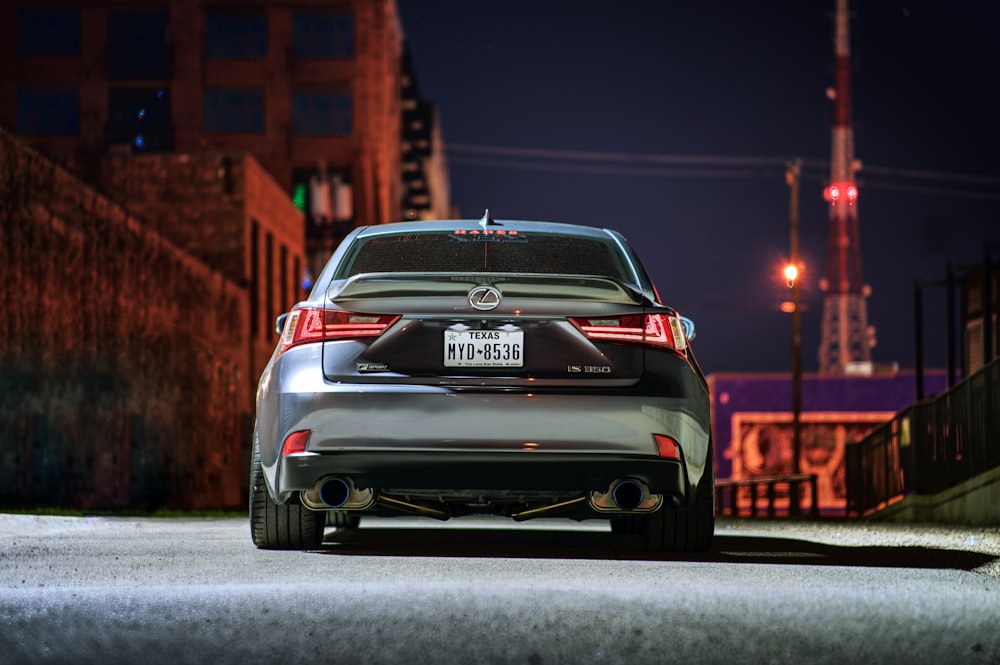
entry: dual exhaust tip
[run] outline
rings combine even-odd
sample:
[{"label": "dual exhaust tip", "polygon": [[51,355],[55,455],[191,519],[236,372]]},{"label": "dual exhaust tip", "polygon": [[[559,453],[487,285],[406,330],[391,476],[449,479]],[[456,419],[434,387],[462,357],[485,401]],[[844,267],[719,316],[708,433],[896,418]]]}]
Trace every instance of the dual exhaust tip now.
[{"label": "dual exhaust tip", "polygon": [[633,478],[626,478],[613,481],[606,492],[592,492],[587,501],[588,505],[597,512],[604,513],[650,513],[659,509],[663,502],[663,494],[652,494],[647,485],[641,481]]},{"label": "dual exhaust tip", "polygon": [[378,494],[373,488],[359,489],[351,478],[342,476],[329,476],[319,480],[311,490],[302,492],[300,496],[303,504],[308,508],[319,511],[326,510],[340,510],[363,511],[371,508],[376,504],[403,512],[444,520],[451,518],[451,514],[434,506],[408,502]]},{"label": "dual exhaust tip", "polygon": [[628,479],[620,481],[613,485],[611,491],[612,501],[621,509],[627,511],[632,511],[639,507],[645,497],[646,491],[643,485],[637,481]]},{"label": "dual exhaust tip", "polygon": [[318,495],[321,502],[325,505],[331,508],[341,508],[348,502],[351,496],[352,487],[345,478],[338,477],[334,477],[323,482],[319,487]]},{"label": "dual exhaust tip", "polygon": [[[590,508],[599,513],[650,513],[659,509],[664,499],[661,494],[651,494],[648,487],[638,479],[626,478],[613,481],[606,492],[593,491],[587,498],[582,497],[566,502],[529,510],[521,514],[524,518],[539,513],[555,512],[557,508],[567,508],[586,501]],[[330,476],[319,480],[312,490],[301,492],[302,503],[312,510],[366,510],[384,499],[387,506],[404,509],[386,497],[379,497],[371,487],[360,491],[350,477]],[[419,508],[421,513],[432,510],[428,507],[406,504],[406,513]],[[433,508],[433,517],[444,518],[439,510]]]},{"label": "dual exhaust tip", "polygon": [[322,479],[316,483],[312,490],[302,492],[300,496],[303,504],[308,508],[315,510],[341,509],[346,510],[365,510],[373,506],[377,500],[374,490],[370,488],[362,490],[358,489],[349,477],[331,476]]}]

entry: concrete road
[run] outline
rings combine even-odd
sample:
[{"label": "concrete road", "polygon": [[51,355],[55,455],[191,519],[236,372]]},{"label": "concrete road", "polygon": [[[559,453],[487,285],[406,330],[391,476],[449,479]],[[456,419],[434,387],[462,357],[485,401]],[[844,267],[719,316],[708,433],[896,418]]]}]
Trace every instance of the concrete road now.
[{"label": "concrete road", "polygon": [[577,524],[551,520],[519,525],[493,520],[366,520],[358,536],[344,539],[331,532],[324,550],[312,552],[264,552],[252,547],[247,520],[82,518],[0,515],[0,663],[365,663],[505,663],[535,665],[555,663],[923,663],[1000,663],[1000,529],[921,529],[836,523],[719,521],[714,548],[703,556],[654,555],[618,547],[602,522]]}]

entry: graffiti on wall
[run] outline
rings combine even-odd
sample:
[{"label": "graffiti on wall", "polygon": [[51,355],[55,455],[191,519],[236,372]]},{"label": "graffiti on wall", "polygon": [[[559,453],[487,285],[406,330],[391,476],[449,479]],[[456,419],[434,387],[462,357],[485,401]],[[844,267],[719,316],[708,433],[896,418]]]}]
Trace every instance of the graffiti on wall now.
[{"label": "graffiti on wall", "polygon": [[[800,415],[800,447],[799,472],[817,475],[817,502],[820,509],[843,509],[846,503],[844,472],[845,445],[862,440],[873,428],[893,418],[893,412],[809,412]],[[777,476],[793,473],[793,420],[791,412],[739,412],[732,415],[733,439],[726,454],[732,464],[732,480],[758,477]],[[738,498],[741,508],[749,505],[750,497],[748,491]],[[802,505],[809,505],[806,497]],[[787,501],[787,495],[778,499]]]}]

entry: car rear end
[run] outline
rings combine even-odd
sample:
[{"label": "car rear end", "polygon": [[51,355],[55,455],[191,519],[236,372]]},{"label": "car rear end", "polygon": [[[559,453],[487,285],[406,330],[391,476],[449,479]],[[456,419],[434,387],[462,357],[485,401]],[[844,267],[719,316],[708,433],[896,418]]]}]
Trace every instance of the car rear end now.
[{"label": "car rear end", "polygon": [[[261,378],[255,441],[271,500],[337,516],[409,513],[439,518],[484,513],[527,519],[540,516],[609,517],[621,529],[646,533],[666,515],[688,512],[712,481],[707,390],[677,312],[659,304],[645,273],[625,241],[615,232],[565,225],[523,222],[494,222],[486,218],[480,222],[421,222],[360,229],[351,234],[332,257],[311,296],[287,316],[274,357]],[[707,544],[702,534],[680,549],[703,549]],[[656,536],[652,548],[678,549]]]}]

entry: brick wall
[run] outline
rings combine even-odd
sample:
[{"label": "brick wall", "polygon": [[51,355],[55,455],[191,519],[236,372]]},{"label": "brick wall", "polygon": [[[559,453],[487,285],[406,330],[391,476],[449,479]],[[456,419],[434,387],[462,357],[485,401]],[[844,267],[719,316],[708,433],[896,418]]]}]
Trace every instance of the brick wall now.
[{"label": "brick wall", "polygon": [[245,387],[249,396],[253,395],[257,380],[273,349],[276,339],[274,320],[302,298],[301,273],[304,268],[304,224],[301,213],[292,203],[287,194],[253,156],[234,154],[195,154],[135,155],[125,154],[102,159],[98,168],[101,187],[150,227],[188,253],[222,272],[225,277],[247,289],[249,318],[245,331],[248,337],[251,370]]},{"label": "brick wall", "polygon": [[251,406],[246,392],[252,373],[248,337],[248,289],[185,252],[115,204],[0,131],[0,421],[0,502],[42,504],[95,508],[129,506],[204,508],[241,506],[245,500],[247,420]]},{"label": "brick wall", "polygon": [[134,155],[126,153],[101,159],[98,180],[101,189],[142,220],[147,227],[163,236],[195,258],[219,270],[229,279],[238,283],[246,278],[243,259],[243,196],[242,187],[244,159],[221,155],[202,156],[176,155]]}]

